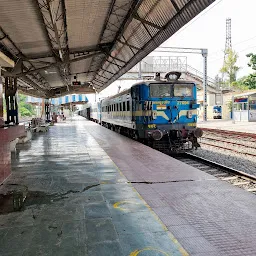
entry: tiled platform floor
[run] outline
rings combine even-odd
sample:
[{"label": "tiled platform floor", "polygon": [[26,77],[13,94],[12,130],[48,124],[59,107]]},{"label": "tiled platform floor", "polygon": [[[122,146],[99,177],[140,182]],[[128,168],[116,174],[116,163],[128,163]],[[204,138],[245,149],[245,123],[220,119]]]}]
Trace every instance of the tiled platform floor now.
[{"label": "tiled platform floor", "polygon": [[[36,134],[32,142],[19,148],[13,157],[12,166],[13,174],[0,188],[0,248],[0,256],[14,256],[18,255],[27,256],[49,255],[100,256],[118,256],[187,255],[186,251],[179,245],[173,236],[118,169],[106,153],[85,128],[93,123],[84,121],[62,123],[50,128],[49,132],[44,134]],[[25,204],[22,210],[18,212],[6,212],[12,210],[12,198],[7,195],[12,191],[19,191],[26,194]]]},{"label": "tiled platform floor", "polygon": [[121,170],[128,180],[133,182],[133,185],[143,198],[154,211],[189,254],[199,256],[221,256],[256,255],[256,196],[233,186],[228,183],[217,180],[216,178],[143,145],[129,139],[91,122],[87,122],[86,128]]},{"label": "tiled platform floor", "polygon": [[234,124],[232,120],[228,120],[217,119],[213,120],[208,120],[207,122],[201,121],[198,122],[198,127],[203,128],[210,128],[214,129],[227,130],[232,131],[239,132],[256,133],[256,122],[240,121],[235,121],[235,123]]},{"label": "tiled platform floor", "polygon": [[84,119],[78,117],[76,121],[59,124],[51,128],[48,134],[38,134],[31,144],[23,147],[17,153],[13,162],[13,175],[4,186],[0,187],[0,194],[15,189],[27,190],[27,197],[23,211],[0,215],[0,255],[50,255],[159,256],[184,255],[201,256],[216,256],[256,255],[256,206],[255,195],[231,186],[227,183],[219,181],[213,177],[152,149]]}]

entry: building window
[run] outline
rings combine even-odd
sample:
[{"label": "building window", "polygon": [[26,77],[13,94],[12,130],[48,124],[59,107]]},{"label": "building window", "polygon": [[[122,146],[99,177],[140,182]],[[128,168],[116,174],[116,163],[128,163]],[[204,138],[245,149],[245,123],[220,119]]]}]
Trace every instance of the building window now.
[{"label": "building window", "polygon": [[126,111],[126,102],[123,102],[123,111]]}]

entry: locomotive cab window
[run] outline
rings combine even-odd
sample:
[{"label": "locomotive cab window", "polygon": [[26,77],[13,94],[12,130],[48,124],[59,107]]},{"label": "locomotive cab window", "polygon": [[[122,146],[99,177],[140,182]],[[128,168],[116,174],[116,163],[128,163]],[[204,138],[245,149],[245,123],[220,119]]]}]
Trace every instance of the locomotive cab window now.
[{"label": "locomotive cab window", "polygon": [[150,97],[171,97],[171,85],[169,84],[163,83],[159,83],[161,84],[150,84]]},{"label": "locomotive cab window", "polygon": [[193,84],[174,84],[174,97],[192,97],[193,95]]}]

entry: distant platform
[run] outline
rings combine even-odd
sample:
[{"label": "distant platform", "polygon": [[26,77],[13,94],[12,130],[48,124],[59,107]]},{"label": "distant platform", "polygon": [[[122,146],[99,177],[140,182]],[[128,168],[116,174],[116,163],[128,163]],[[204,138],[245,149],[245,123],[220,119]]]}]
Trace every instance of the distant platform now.
[{"label": "distant platform", "polygon": [[240,121],[238,122],[237,120],[234,124],[232,120],[210,120],[206,122],[202,121],[199,121],[198,123],[198,127],[205,128],[209,128],[225,130],[240,132],[255,133],[256,135],[256,122]]}]

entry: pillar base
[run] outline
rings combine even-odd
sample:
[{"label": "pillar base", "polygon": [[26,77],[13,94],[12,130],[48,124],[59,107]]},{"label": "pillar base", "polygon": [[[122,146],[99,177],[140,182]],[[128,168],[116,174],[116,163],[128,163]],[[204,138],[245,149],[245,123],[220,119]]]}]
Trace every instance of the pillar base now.
[{"label": "pillar base", "polygon": [[19,126],[15,126],[6,128],[0,128],[0,142],[1,140],[0,149],[0,183],[1,185],[4,181],[6,179],[10,176],[11,172],[11,150],[10,146],[11,141],[13,141],[17,138],[24,136],[25,136],[25,126],[23,125],[17,125]]}]

